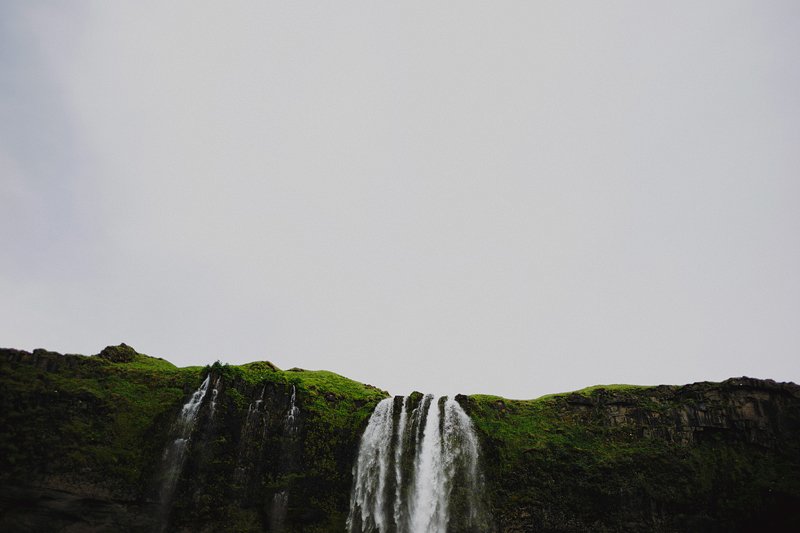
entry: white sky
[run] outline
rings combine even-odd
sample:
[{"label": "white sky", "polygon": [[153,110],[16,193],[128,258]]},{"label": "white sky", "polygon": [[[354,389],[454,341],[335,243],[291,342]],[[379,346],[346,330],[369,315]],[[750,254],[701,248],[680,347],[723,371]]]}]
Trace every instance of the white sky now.
[{"label": "white sky", "polygon": [[800,1],[680,1],[659,2],[407,2],[394,6],[372,2],[2,2],[0,13],[0,346],[91,353],[120,342],[183,365],[270,359],[281,367],[327,368],[400,394],[415,390],[497,394],[522,398],[602,383],[678,383],[743,375],[800,382]]}]

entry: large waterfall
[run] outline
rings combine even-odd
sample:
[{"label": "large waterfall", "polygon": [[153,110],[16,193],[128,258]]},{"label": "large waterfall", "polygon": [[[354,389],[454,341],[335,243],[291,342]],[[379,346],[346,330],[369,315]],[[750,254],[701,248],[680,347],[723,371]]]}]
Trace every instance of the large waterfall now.
[{"label": "large waterfall", "polygon": [[436,399],[430,394],[421,398],[399,397],[382,400],[376,407],[361,440],[358,457],[352,473],[354,478],[348,522],[348,532],[413,533],[485,532],[491,529],[483,497],[483,482],[479,468],[479,444],[471,420],[455,400],[444,397]]}]

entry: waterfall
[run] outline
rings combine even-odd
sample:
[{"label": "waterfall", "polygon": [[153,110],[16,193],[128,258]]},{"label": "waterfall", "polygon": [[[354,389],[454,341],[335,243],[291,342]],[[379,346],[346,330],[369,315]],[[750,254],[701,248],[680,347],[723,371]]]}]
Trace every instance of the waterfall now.
[{"label": "waterfall", "polygon": [[350,513],[348,519],[348,531],[385,531],[387,519],[385,510],[383,489],[389,467],[389,453],[391,448],[393,399],[388,398],[381,401],[376,407],[363,434],[356,463],[353,470],[354,481],[351,497]]},{"label": "waterfall", "polygon": [[[261,452],[263,437],[266,433],[266,422],[265,418],[266,414],[262,408],[264,401],[266,386],[262,386],[259,398],[249,404],[247,414],[241,431],[238,454],[237,465],[234,471],[234,480],[236,484],[242,484],[246,482],[252,466],[257,462],[260,450]],[[260,426],[263,426],[263,435],[257,436]]]},{"label": "waterfall", "polygon": [[439,401],[429,406],[420,448],[417,454],[417,459],[411,504],[412,513],[411,517],[412,531],[446,532],[447,522],[447,497],[445,484],[446,478],[443,461],[442,436],[439,421]]},{"label": "waterfall", "polygon": [[483,482],[479,467],[479,443],[471,420],[455,400],[427,395],[419,400],[417,406],[408,412],[411,398],[384,399],[376,406],[361,440],[357,459],[353,469],[353,485],[347,526],[350,533],[366,532],[395,533],[444,533],[448,531],[483,532],[492,530],[483,497]]},{"label": "waterfall", "polygon": [[178,481],[185,461],[188,444],[195,426],[200,407],[205,397],[209,387],[211,377],[210,373],[198,388],[184,405],[171,429],[172,434],[175,438],[166,446],[162,456],[161,470],[162,474],[159,495],[162,508],[166,507],[170,502]]},{"label": "waterfall", "polygon": [[[296,463],[296,447],[298,442],[299,420],[300,409],[296,406],[296,386],[292,385],[289,405],[284,421],[284,438],[281,448],[281,462],[288,473],[297,468]],[[271,531],[279,533],[284,531],[289,501],[290,493],[288,488],[284,488],[274,493],[270,516]]]},{"label": "waterfall", "polygon": [[296,389],[295,385],[292,385],[292,390],[289,409],[288,409],[285,421],[285,427],[289,435],[292,435],[296,433],[298,428],[297,425],[297,417],[299,413],[299,409],[296,405]]},{"label": "waterfall", "polygon": [[240,445],[247,446],[251,437],[253,437],[257,430],[259,425],[264,423],[265,412],[261,408],[263,404],[266,386],[262,386],[262,389],[259,398],[249,404],[248,410],[242,430]]},{"label": "waterfall", "polygon": [[402,501],[403,473],[402,462],[404,447],[404,442],[406,423],[406,417],[408,398],[403,398],[396,434],[395,453],[394,457],[395,469],[395,503],[393,516],[395,524],[400,524],[403,518],[402,506],[398,503]]},{"label": "waterfall", "polygon": [[212,386],[212,393],[210,407],[210,414],[213,418],[216,408],[216,402],[218,394],[218,389],[219,377],[215,379],[215,380]]},{"label": "waterfall", "polygon": [[272,504],[270,523],[270,531],[280,533],[284,531],[286,518],[288,507],[288,492],[285,490],[280,490],[274,494]]}]

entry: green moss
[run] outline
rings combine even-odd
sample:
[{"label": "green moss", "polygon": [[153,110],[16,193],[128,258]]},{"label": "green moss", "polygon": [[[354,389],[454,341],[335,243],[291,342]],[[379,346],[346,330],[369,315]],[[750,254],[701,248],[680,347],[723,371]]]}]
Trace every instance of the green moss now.
[{"label": "green moss", "polygon": [[313,390],[322,391],[342,397],[349,397],[355,400],[367,400],[377,398],[382,398],[388,396],[386,392],[371,386],[360,383],[329,371],[313,371],[303,370],[301,371],[292,371],[286,372],[290,377],[291,382],[301,385],[308,390]]},{"label": "green moss", "polygon": [[[51,353],[22,355],[10,353],[0,358],[0,476],[5,483],[20,483],[64,475],[78,483],[108,487],[120,494],[149,497],[175,414],[209,371],[220,381],[215,420],[193,437],[196,448],[186,466],[184,475],[193,479],[189,490],[203,489],[193,495],[186,493],[175,500],[175,520],[203,520],[237,530],[252,530],[265,519],[262,513],[239,507],[236,494],[257,489],[232,478],[247,445],[242,429],[248,406],[265,386],[270,391],[268,420],[271,430],[256,432],[252,438],[264,439],[251,445],[271,473],[260,480],[262,489],[289,487],[295,507],[304,509],[299,518],[307,531],[327,531],[332,523],[339,529],[344,519],[350,485],[351,468],[360,435],[376,403],[388,393],[327,371],[284,371],[265,361],[232,366],[218,361],[205,367],[179,368],[162,359],[147,356],[124,345],[106,348],[99,356],[63,356]],[[301,434],[285,436],[280,435],[292,385],[300,412]],[[17,357],[22,362],[7,362]]]},{"label": "green moss", "polygon": [[[177,411],[210,371],[220,381],[213,422],[207,410],[197,429],[174,511],[180,526],[192,531],[200,522],[211,528],[247,531],[265,527],[271,495],[278,490],[290,491],[290,522],[296,531],[341,531],[346,516],[352,468],[360,436],[375,406],[388,393],[328,371],[282,370],[265,360],[243,365],[214,364],[181,368],[121,345],[91,357],[8,353],[0,354],[0,480],[9,485],[66,477],[78,483],[107,488],[118,498],[146,499]],[[696,387],[606,385],[521,401],[486,395],[460,397],[481,438],[488,494],[500,523],[517,527],[521,522],[543,530],[731,530],[768,512],[780,516],[779,501],[800,502],[800,440],[791,432],[780,435],[780,445],[748,440],[754,427],[745,422],[728,432],[708,428],[687,445],[674,431],[688,408],[704,413],[710,400],[702,392],[709,389],[723,413],[725,389],[721,385],[700,384]],[[247,406],[266,390],[262,420],[250,436],[243,431],[248,415]],[[299,428],[288,434],[284,424],[292,387],[296,394]],[[790,428],[800,426],[796,411],[784,410],[764,418]],[[243,464],[251,468],[251,477],[235,479]]]},{"label": "green moss", "polygon": [[651,386],[647,386],[624,384],[612,384],[608,385],[596,385],[570,392],[558,393],[554,393],[541,396],[536,400],[544,400],[563,397],[575,394],[590,397],[599,393],[601,394],[607,392],[624,392],[637,393],[653,387]]},{"label": "green moss", "polygon": [[225,391],[227,395],[232,401],[237,409],[243,409],[250,403],[238,390],[234,389],[229,389]]},{"label": "green moss", "polygon": [[[724,413],[729,418],[731,405],[721,384],[700,384],[686,387],[642,387],[627,385],[597,386],[570,393],[545,396],[535,400],[517,401],[486,395],[470,396],[464,401],[483,441],[487,476],[501,522],[524,512],[542,530],[559,530],[567,523],[570,530],[740,530],[768,520],[785,528],[788,502],[800,503],[799,444],[791,438],[777,448],[767,448],[743,430],[753,423],[743,420],[718,430],[710,420],[703,429],[681,423],[687,411]],[[686,441],[681,431],[695,433],[692,441]],[[784,427],[798,427],[796,417]],[[744,392],[739,404],[749,396]]]}]

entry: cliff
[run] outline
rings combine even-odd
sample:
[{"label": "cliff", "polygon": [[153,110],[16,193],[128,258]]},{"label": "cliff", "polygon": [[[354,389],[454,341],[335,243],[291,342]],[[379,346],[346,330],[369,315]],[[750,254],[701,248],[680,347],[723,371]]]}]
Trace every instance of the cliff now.
[{"label": "cliff", "polygon": [[495,509],[495,518],[502,531],[569,531],[580,532],[631,531],[800,531],[800,387],[794,384],[737,377],[720,383],[699,383],[683,386],[636,387],[632,386],[594,387],[569,394],[555,395],[531,401],[510,401],[490,396],[460,397],[484,437],[485,463]]},{"label": "cliff", "polygon": [[[0,350],[0,531],[344,531],[358,441],[376,404],[388,393],[325,371],[281,370],[268,362],[181,368],[123,346],[110,347],[95,356],[65,355],[44,351]],[[497,531],[800,531],[800,386],[739,377],[719,383],[650,387],[608,386],[521,402],[483,395],[456,398],[474,422],[480,438],[487,499]],[[185,443],[177,421],[188,421],[186,406],[193,395],[199,399]],[[171,446],[187,445],[175,462]]]},{"label": "cliff", "polygon": [[[387,393],[325,371],[280,370],[266,361],[244,365],[177,368],[166,361],[137,353],[125,345],[105,349],[98,356],[62,355],[38,349],[32,353],[13,350],[0,350],[0,528],[4,531],[256,531],[264,528],[310,531],[342,530],[348,508],[353,454],[372,409]],[[175,424],[186,401],[209,374],[216,389],[205,396],[173,494],[163,502],[165,454],[176,437]],[[293,395],[297,406],[293,421],[288,421]]]}]

